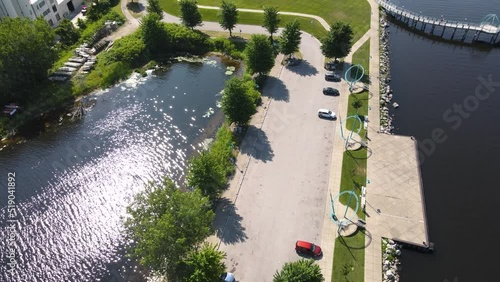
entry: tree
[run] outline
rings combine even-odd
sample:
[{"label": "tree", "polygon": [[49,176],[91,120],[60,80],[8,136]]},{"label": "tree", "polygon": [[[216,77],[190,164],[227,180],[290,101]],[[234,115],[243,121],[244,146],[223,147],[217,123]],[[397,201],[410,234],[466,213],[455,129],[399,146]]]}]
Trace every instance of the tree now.
[{"label": "tree", "polygon": [[226,256],[224,252],[216,250],[216,246],[204,243],[202,247],[198,250],[192,251],[183,262],[184,262],[186,270],[183,280],[185,282],[197,282],[216,281],[220,281],[219,275],[225,271],[225,265],[223,260]]},{"label": "tree", "polygon": [[202,25],[202,19],[201,15],[197,6],[197,2],[194,0],[182,0],[178,3],[180,4],[181,18],[183,24],[188,27],[192,29],[194,29],[194,27]]},{"label": "tree", "polygon": [[142,37],[144,42],[149,50],[153,53],[158,53],[163,45],[165,45],[167,40],[167,35],[164,26],[163,22],[160,21],[160,17],[155,13],[151,13],[153,14],[148,14],[142,17],[140,27]]},{"label": "tree", "polygon": [[225,172],[221,170],[216,161],[209,151],[202,151],[199,155],[192,158],[189,163],[187,176],[188,186],[199,189],[203,195],[208,197],[212,201],[216,200],[220,195],[225,185]]},{"label": "tree", "polygon": [[272,6],[267,6],[269,7],[264,7],[264,22],[263,27],[269,32],[271,36],[270,37],[271,43],[273,43],[273,34],[277,32],[280,21],[279,14],[278,16],[279,11],[276,7]]},{"label": "tree", "polygon": [[247,123],[255,112],[256,108],[253,98],[247,93],[247,88],[243,81],[235,77],[227,80],[221,102],[223,111],[227,118],[231,123],[236,123],[240,125],[243,125]]},{"label": "tree", "polygon": [[125,226],[128,234],[134,241],[134,245],[130,251],[133,256],[140,258],[140,262],[154,271],[166,274],[168,281],[175,282],[180,280],[181,275],[179,267],[182,259],[211,234],[211,224],[214,218],[214,214],[210,207],[208,198],[202,196],[198,190],[191,192],[184,192],[176,188],[174,183],[166,178],[161,185],[147,185],[146,189],[135,196],[133,203],[126,209],[130,217],[126,219]]},{"label": "tree", "polygon": [[229,30],[230,36],[231,38],[232,36],[232,30],[235,26],[237,24],[238,18],[238,11],[235,4],[226,0],[223,0],[220,7],[218,14],[219,22],[221,27],[226,30]]},{"label": "tree", "polygon": [[35,94],[40,93],[32,90],[39,83],[47,78],[47,71],[52,65],[57,57],[56,49],[53,48],[54,44],[55,34],[54,29],[49,26],[46,21],[41,18],[34,20],[27,18],[11,18],[5,17],[0,20],[0,101],[5,102],[9,101],[25,102],[33,100]]},{"label": "tree", "polygon": [[163,19],[163,11],[160,5],[159,0],[148,0],[148,5],[147,9],[148,13],[154,13],[158,15],[160,19]]},{"label": "tree", "polygon": [[353,32],[350,25],[348,23],[338,22],[338,21],[333,23],[327,36],[321,39],[321,49],[324,56],[335,59],[344,57],[348,55],[351,49],[352,45]]},{"label": "tree", "polygon": [[286,56],[288,56],[299,50],[299,46],[301,41],[300,24],[297,19],[287,23],[279,39],[280,43],[280,52]]},{"label": "tree", "polygon": [[363,106],[363,105],[362,101],[358,100],[357,100],[353,102],[352,103],[353,108],[355,108],[357,110]]},{"label": "tree", "polygon": [[66,46],[70,46],[77,42],[80,37],[79,31],[75,28],[73,24],[69,19],[65,18],[59,23],[59,24],[55,31],[55,32],[60,38],[60,43]]},{"label": "tree", "polygon": [[86,28],[87,26],[85,20],[81,19],[83,18],[78,18],[77,21],[77,26],[80,27],[78,28],[82,30]]},{"label": "tree", "polygon": [[101,18],[103,16],[111,9],[111,5],[109,0],[97,0],[92,2],[92,4],[88,6],[87,10],[86,17],[90,22],[94,22]]},{"label": "tree", "polygon": [[301,260],[293,262],[287,262],[283,267],[280,272],[276,272],[273,277],[273,282],[321,282],[325,280],[318,265],[314,263],[314,260],[301,259]]},{"label": "tree", "polygon": [[245,61],[247,66],[252,74],[257,73],[260,75],[269,73],[274,65],[275,58],[273,46],[269,41],[265,35],[252,35],[250,40],[249,40],[245,49],[246,56]]}]

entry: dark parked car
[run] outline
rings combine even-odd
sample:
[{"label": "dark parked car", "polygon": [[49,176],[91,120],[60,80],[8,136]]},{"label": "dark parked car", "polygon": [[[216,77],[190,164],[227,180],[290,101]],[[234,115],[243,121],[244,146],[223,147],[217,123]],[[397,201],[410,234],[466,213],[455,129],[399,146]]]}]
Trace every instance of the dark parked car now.
[{"label": "dark parked car", "polygon": [[336,82],[340,82],[341,81],[341,77],[338,75],[332,72],[327,72],[325,75],[325,80],[330,81]]},{"label": "dark parked car", "polygon": [[336,96],[340,95],[339,91],[337,89],[330,87],[327,87],[323,88],[323,94],[326,95],[331,95]]},{"label": "dark parked car", "polygon": [[236,281],[234,275],[231,273],[228,272],[221,274],[220,279],[221,277],[221,281],[228,282],[234,282]]},{"label": "dark parked car", "polygon": [[333,62],[329,62],[325,63],[324,67],[326,70],[331,71],[336,70],[336,64]]},{"label": "dark parked car", "polygon": [[312,243],[304,241],[297,241],[296,244],[295,249],[297,253],[299,253],[309,255],[316,257],[321,256],[322,254],[322,252],[321,247]]},{"label": "dark parked car", "polygon": [[292,57],[287,59],[286,60],[286,65],[289,66],[296,66],[300,64],[300,60],[296,58]]}]

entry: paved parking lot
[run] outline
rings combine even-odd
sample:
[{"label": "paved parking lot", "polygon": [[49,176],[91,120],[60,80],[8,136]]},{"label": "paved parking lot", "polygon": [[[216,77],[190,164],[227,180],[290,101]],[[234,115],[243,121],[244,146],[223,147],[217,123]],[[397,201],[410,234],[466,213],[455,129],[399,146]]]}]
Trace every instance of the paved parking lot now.
[{"label": "paved parking lot", "polygon": [[223,211],[219,211],[216,221],[216,226],[221,242],[220,249],[227,253],[226,267],[235,274],[238,281],[243,282],[272,281],[272,276],[285,262],[294,261],[300,258],[294,251],[295,240],[306,240],[321,243],[325,205],[325,198],[328,194],[328,185],[333,139],[338,121],[318,119],[317,110],[321,108],[327,108],[336,112],[338,107],[338,97],[326,96],[322,94],[322,87],[327,86],[338,87],[338,83],[324,81],[323,57],[319,49],[319,42],[309,35],[302,35],[301,51],[304,60],[300,65],[292,67],[283,67],[277,76],[269,80],[264,91],[264,96],[269,96],[271,100],[262,124],[251,126],[246,136],[247,144],[241,147],[242,155],[251,157],[247,168],[239,167],[245,171],[238,187],[231,187],[232,191],[239,189],[234,206],[229,199]]}]

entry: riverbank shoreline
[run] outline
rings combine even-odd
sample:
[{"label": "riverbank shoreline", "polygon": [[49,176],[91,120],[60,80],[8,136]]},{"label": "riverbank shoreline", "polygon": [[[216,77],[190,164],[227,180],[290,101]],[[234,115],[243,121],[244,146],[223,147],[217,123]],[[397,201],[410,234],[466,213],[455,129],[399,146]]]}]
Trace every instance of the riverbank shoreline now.
[{"label": "riverbank shoreline", "polygon": [[140,67],[132,70],[128,76],[105,88],[96,88],[87,93],[77,96],[71,96],[62,103],[46,109],[36,111],[36,114],[27,117],[26,120],[15,128],[16,132],[10,134],[6,136],[2,136],[0,140],[0,151],[9,146],[22,143],[44,132],[47,128],[56,126],[77,110],[81,105],[82,100],[98,93],[114,87],[130,78],[135,74],[140,75],[144,77],[148,75],[146,72],[164,69],[183,58],[185,62],[193,59],[196,61],[201,58],[205,58],[213,56],[220,57],[224,64],[235,65],[241,65],[243,61],[223,52],[215,51],[210,51],[202,55],[196,55],[184,52],[179,52],[161,60],[152,60]]}]

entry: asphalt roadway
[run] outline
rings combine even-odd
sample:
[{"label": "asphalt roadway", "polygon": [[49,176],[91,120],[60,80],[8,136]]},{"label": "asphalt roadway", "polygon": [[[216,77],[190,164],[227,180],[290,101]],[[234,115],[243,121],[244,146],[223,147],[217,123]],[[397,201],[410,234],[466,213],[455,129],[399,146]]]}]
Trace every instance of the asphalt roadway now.
[{"label": "asphalt roadway", "polygon": [[338,97],[322,95],[322,87],[329,86],[339,88],[340,83],[327,82],[324,78],[323,57],[319,48],[319,42],[310,35],[303,33],[300,49],[303,59],[300,65],[282,68],[277,77],[271,77],[266,84],[262,94],[271,98],[262,127],[250,126],[245,139],[256,141],[242,146],[240,154],[250,156],[250,161],[246,169],[236,201],[231,207],[231,212],[220,212],[217,216],[215,229],[219,230],[220,250],[227,252],[226,266],[228,270],[234,273],[238,282],[259,282],[272,281],[273,274],[282,267],[284,263],[301,259],[294,249],[296,240],[305,240],[319,244],[321,241],[326,201],[334,136],[339,120],[332,121],[318,118],[317,110],[324,107],[337,113],[338,105]]}]

